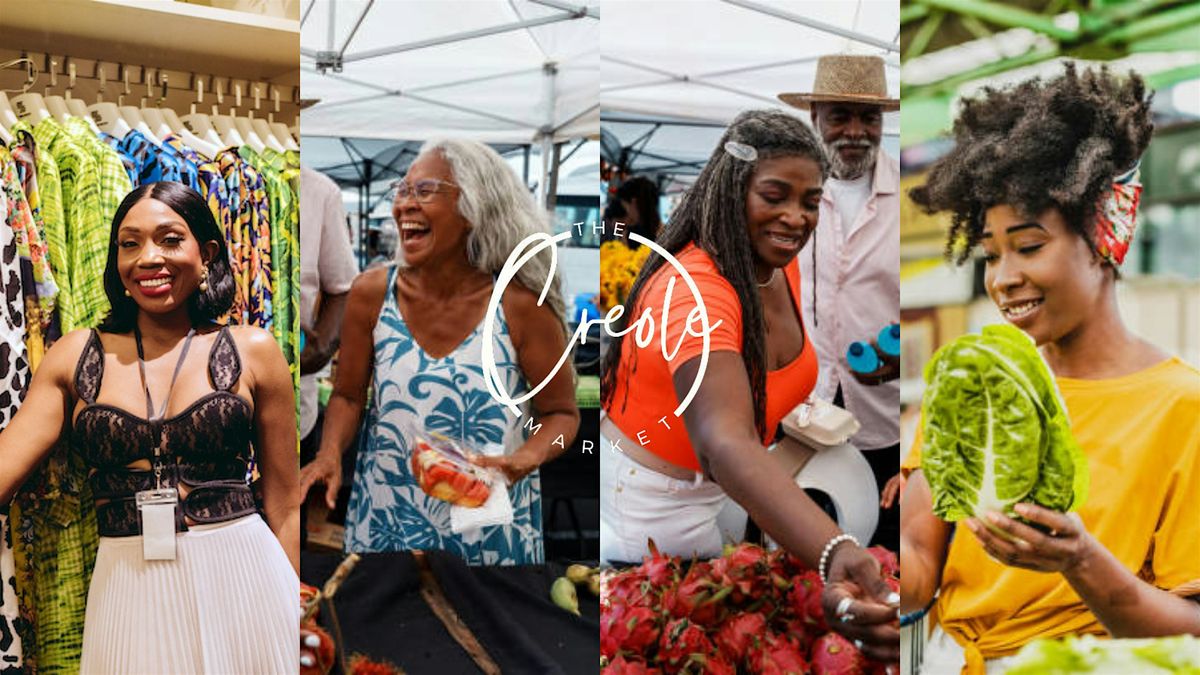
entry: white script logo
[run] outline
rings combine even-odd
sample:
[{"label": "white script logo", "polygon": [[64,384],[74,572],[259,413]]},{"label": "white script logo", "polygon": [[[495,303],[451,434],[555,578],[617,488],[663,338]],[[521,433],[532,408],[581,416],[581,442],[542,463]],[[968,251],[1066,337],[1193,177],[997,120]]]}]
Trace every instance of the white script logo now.
[{"label": "white script logo", "polygon": [[[519,405],[536,395],[554,378],[572,352],[570,342],[546,379],[515,400],[509,396],[496,364],[493,341],[494,321],[503,293],[520,268],[544,249],[549,247],[551,254],[549,270],[537,303],[542,305],[554,279],[557,263],[557,244],[571,237],[571,229],[554,236],[544,233],[532,234],[520,243],[506,262],[495,282],[484,324],[482,354],[485,379],[490,395],[517,416],[521,416]],[[674,256],[654,242],[630,231],[628,236],[631,240],[649,247],[674,267],[690,290],[696,305],[689,314],[684,333],[672,350],[667,345],[667,321],[676,278],[669,279],[658,324],[662,354],[668,362],[677,354],[683,340],[689,336],[701,338],[703,342],[698,371],[691,387],[674,412],[676,417],[680,417],[693,398],[705,374],[709,357],[711,333],[722,323],[710,324],[703,299],[693,279]],[[614,331],[612,327],[624,313],[625,308],[620,305],[613,307],[602,319],[588,320],[581,312],[580,323],[572,339],[584,345],[589,325],[598,322],[611,337],[620,337],[631,332],[638,347],[645,348],[654,341],[655,323],[652,308],[646,307],[640,316],[623,330]],[[693,328],[697,323],[700,327],[698,332]]]}]

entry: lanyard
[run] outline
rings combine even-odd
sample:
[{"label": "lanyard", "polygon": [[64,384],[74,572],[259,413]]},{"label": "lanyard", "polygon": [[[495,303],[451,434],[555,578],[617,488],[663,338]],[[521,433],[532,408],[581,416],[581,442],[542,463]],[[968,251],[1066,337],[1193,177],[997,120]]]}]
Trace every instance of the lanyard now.
[{"label": "lanyard", "polygon": [[157,434],[154,452],[154,470],[156,481],[156,486],[161,489],[161,479],[162,465],[161,461],[162,441],[162,430],[161,421],[167,410],[171,393],[187,354],[195,332],[194,328],[189,330],[170,382],[167,393],[158,415],[154,414],[154,407],[146,376],[144,360],[144,352],[140,332],[135,325],[134,332],[137,348],[139,370],[146,398],[148,421],[155,427]]}]

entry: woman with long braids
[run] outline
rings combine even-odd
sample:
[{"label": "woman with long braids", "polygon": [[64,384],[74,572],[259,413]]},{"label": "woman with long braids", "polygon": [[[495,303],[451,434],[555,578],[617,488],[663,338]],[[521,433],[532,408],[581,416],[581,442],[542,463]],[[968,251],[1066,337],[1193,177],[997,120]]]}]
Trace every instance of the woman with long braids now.
[{"label": "woman with long braids", "polygon": [[[828,583],[822,605],[834,629],[862,643],[870,657],[892,663],[899,658],[895,608],[885,604],[889,591],[880,581],[877,561],[834,523],[777,465],[767,452],[782,416],[806,399],[817,378],[817,359],[801,319],[798,253],[816,227],[822,186],[830,168],[817,137],[801,120],[778,111],[749,111],[738,116],[724,134],[696,182],[661,231],[657,243],[678,261],[698,288],[712,328],[708,363],[699,387],[680,420],[672,413],[697,379],[704,347],[688,317],[698,304],[674,266],[658,255],[651,255],[631,289],[621,330],[648,310],[657,321],[669,301],[668,321],[644,348],[632,333],[610,344],[602,376],[604,450],[601,454],[601,557],[612,561],[637,561],[646,553],[648,538],[664,553],[689,557],[719,556],[723,544],[717,516],[732,497],[774,540],[815,569],[824,563],[830,582],[849,580],[857,584]],[[851,620],[835,620],[835,606],[853,603]]]},{"label": "woman with long braids", "polygon": [[1147,637],[1200,632],[1200,372],[1132,333],[1122,322],[1115,293],[1120,268],[1133,235],[1140,192],[1138,163],[1152,136],[1150,100],[1140,76],[1118,77],[1101,68],[1080,73],[1069,63],[1059,78],[1035,79],[965,100],[953,130],[955,147],[931,168],[927,182],[910,194],[927,211],[953,214],[946,253],[962,264],[979,245],[986,261],[984,287],[1006,320],[1033,337],[1056,379],[1071,422],[1071,430],[1087,458],[1092,488],[1078,512],[1060,513],[1027,503],[1014,507],[1027,524],[995,512],[986,516],[995,532],[973,518],[956,531],[933,514],[930,487],[921,470],[920,438],[903,467],[909,476],[903,499],[901,534],[902,611],[919,611],[932,602],[933,633],[925,650],[924,672],[998,673],[1006,670],[1008,658],[1033,639],[1088,634],[1116,637]]}]

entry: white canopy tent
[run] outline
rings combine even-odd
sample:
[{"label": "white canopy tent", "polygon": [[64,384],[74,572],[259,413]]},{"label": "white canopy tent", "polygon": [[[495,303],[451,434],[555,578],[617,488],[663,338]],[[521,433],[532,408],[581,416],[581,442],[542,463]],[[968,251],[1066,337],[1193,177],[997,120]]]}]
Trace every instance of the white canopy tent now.
[{"label": "white canopy tent", "polygon": [[[600,104],[604,134],[603,152],[608,160],[635,173],[653,173],[679,178],[698,173],[727,124],[741,111],[756,108],[779,108],[807,119],[809,114],[780,102],[778,93],[810,91],[819,56],[840,53],[875,54],[885,58],[889,95],[899,97],[899,5],[893,0],[826,1],[810,0],[708,0],[684,3],[662,0],[635,2],[615,0],[603,4]],[[894,156],[898,151],[899,113],[885,114],[885,148]]]},{"label": "white canopy tent", "polygon": [[378,210],[386,193],[382,184],[401,177],[424,141],[438,137],[468,138],[487,143],[506,156],[529,185],[536,185],[538,201],[554,209],[560,163],[572,155],[575,163],[595,152],[578,146],[599,136],[599,13],[575,0],[305,0],[301,17],[301,98],[318,101],[302,112],[302,154],[304,162],[358,192],[359,244],[365,255],[365,235],[372,212]]},{"label": "white canopy tent", "polygon": [[558,141],[596,134],[599,63],[599,24],[596,10],[557,2],[487,0],[463,2],[360,0],[310,0],[302,17],[302,96],[322,101],[305,112],[303,133],[320,136],[422,140],[452,132],[486,142],[527,143],[547,136]]},{"label": "white canopy tent", "polygon": [[320,100],[302,114],[303,135],[361,139],[424,140],[440,136],[466,137],[489,143],[540,145],[543,177],[538,186],[543,195],[553,180],[555,144],[598,135],[599,15],[596,9],[557,0],[475,0],[471,1],[309,0],[302,14],[301,55],[301,85],[303,98]]}]

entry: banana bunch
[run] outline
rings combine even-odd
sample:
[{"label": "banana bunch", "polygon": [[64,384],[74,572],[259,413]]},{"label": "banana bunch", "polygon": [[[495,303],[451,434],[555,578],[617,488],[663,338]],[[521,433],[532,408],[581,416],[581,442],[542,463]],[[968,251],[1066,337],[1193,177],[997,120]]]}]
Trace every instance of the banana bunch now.
[{"label": "banana bunch", "polygon": [[558,577],[551,586],[550,593],[550,598],[557,606],[578,616],[579,612],[576,584],[586,584],[590,592],[598,598],[600,593],[600,585],[599,568],[591,568],[585,565],[573,564],[568,567],[564,576]]}]

